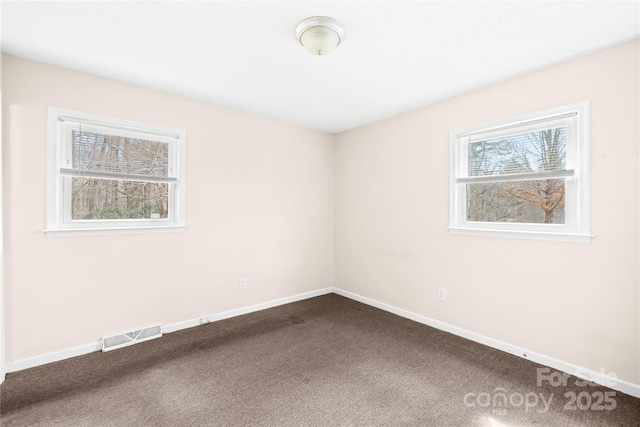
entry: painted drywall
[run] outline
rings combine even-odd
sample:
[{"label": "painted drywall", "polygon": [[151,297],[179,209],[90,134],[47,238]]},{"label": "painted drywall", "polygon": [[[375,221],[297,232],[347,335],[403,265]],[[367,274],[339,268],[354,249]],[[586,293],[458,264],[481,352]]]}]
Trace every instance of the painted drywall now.
[{"label": "painted drywall", "polygon": [[4,382],[6,368],[5,364],[4,347],[4,315],[5,311],[4,306],[4,250],[3,243],[4,239],[3,234],[4,230],[3,221],[3,214],[4,210],[3,203],[3,192],[4,180],[2,170],[2,153],[4,145],[2,135],[2,62],[2,55],[0,52],[0,383]]},{"label": "painted drywall", "polygon": [[[333,135],[111,80],[5,55],[3,59],[4,98],[5,236],[6,361],[11,362],[98,341],[102,337],[155,323],[170,324],[332,286],[333,264]],[[52,238],[44,235],[46,212],[46,108],[51,106],[185,129],[187,153],[187,228],[186,232],[138,235]],[[238,278],[247,276],[250,290],[239,291]]]},{"label": "painted drywall", "polygon": [[[90,343],[103,336],[156,322],[169,324],[330,286],[335,252],[335,285],[339,288],[595,371],[605,370],[637,385],[640,370],[639,213],[638,41],[577,59],[336,136],[110,80],[6,56],[2,64],[3,93],[5,218],[6,360],[10,362]],[[448,215],[448,131],[452,129],[584,100],[591,101],[591,207],[593,243],[577,244],[451,235],[446,230]],[[187,129],[188,231],[174,234],[65,238],[45,238],[46,109],[49,105]],[[238,277],[249,276],[250,292],[237,291]],[[448,303],[436,302],[436,287],[447,287]]]},{"label": "painted drywall", "polygon": [[[336,138],[335,189],[335,287],[461,328],[598,372],[602,369],[634,384],[640,384],[639,207],[638,153],[639,131],[639,45],[637,40],[556,65],[373,124],[339,134]],[[589,244],[555,242],[449,234],[447,230],[449,213],[449,130],[582,101],[590,101],[591,232],[596,236]],[[447,303],[437,302],[437,287],[447,288]]]}]

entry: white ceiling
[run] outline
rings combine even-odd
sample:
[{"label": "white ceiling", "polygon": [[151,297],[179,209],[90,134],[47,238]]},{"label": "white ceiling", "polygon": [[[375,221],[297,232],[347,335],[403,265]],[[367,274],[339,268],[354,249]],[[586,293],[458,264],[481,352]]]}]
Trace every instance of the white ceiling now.
[{"label": "white ceiling", "polygon": [[[335,133],[384,118],[636,37],[640,34],[640,1],[295,1],[83,2],[1,2],[1,49],[5,53],[121,80]],[[316,58],[301,47],[293,34],[297,22],[314,15],[328,15],[342,22],[347,30],[343,43],[329,55]]]}]

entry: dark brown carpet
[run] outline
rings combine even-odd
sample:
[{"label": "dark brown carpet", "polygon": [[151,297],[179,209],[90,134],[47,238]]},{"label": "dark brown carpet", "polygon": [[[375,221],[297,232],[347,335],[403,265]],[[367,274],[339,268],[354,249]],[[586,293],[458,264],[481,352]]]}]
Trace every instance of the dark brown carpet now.
[{"label": "dark brown carpet", "polygon": [[[575,387],[576,378],[569,378],[567,386],[537,385],[536,376],[540,365],[332,294],[169,334],[159,339],[106,353],[95,353],[7,375],[1,390],[1,426],[398,426],[403,425],[426,426],[640,426],[640,400],[602,387]],[[578,402],[571,404],[571,393],[583,394]],[[597,402],[607,392],[607,401]],[[507,401],[499,399],[502,391]]]}]

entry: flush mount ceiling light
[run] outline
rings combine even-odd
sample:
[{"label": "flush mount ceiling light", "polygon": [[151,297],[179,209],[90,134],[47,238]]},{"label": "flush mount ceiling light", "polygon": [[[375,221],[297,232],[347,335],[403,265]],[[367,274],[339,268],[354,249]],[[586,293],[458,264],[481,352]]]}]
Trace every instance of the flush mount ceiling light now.
[{"label": "flush mount ceiling light", "polygon": [[330,17],[319,16],[315,16],[306,19],[298,24],[295,31],[296,35],[302,46],[314,55],[326,55],[339,45],[345,34],[344,26]]}]

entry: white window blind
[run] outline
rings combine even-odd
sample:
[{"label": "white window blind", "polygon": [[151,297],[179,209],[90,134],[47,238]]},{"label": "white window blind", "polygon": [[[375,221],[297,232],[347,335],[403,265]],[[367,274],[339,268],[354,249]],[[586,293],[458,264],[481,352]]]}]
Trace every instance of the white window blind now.
[{"label": "white window blind", "polygon": [[175,153],[176,145],[179,140],[177,135],[145,131],[111,125],[97,122],[62,116],[58,118],[59,139],[61,143],[59,171],[62,175],[112,179],[123,179],[137,181],[164,182],[176,182]]},{"label": "white window blind", "polygon": [[575,171],[570,165],[575,151],[574,122],[577,118],[576,113],[534,120],[510,126],[473,133],[469,136],[465,135],[458,136],[459,146],[457,183],[485,183],[573,176]]}]

